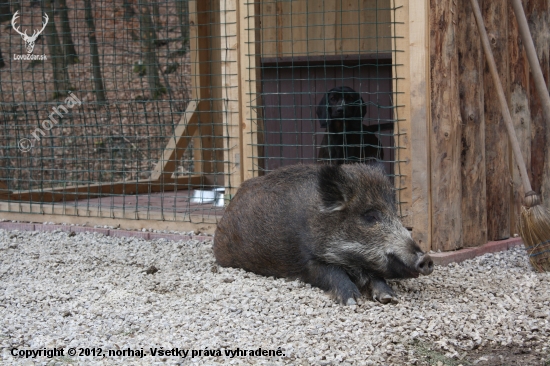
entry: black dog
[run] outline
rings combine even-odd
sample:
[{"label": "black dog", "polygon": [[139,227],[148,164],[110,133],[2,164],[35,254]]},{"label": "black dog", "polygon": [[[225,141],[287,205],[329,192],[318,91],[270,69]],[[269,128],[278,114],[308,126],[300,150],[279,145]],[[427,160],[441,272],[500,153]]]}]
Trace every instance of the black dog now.
[{"label": "black dog", "polygon": [[383,160],[383,152],[379,141],[374,132],[378,131],[378,126],[364,126],[362,121],[367,111],[366,105],[359,93],[349,87],[341,86],[329,90],[321,100],[316,111],[322,128],[327,129],[322,142],[318,157],[321,162],[328,162],[334,164],[338,164],[358,162],[364,162],[378,158]]}]

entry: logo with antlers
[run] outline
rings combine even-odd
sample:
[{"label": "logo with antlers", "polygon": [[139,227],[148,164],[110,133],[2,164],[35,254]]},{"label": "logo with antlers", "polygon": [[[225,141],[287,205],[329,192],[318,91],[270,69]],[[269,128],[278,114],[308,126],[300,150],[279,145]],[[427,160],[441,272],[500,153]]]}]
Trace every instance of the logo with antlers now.
[{"label": "logo with antlers", "polygon": [[44,12],[44,20],[42,29],[39,31],[35,30],[31,36],[27,36],[27,29],[24,33],[19,31],[19,27],[16,27],[16,20],[18,17],[18,12],[17,10],[13,16],[11,24],[15,31],[22,36],[23,39],[26,43],[26,49],[28,54],[32,53],[34,48],[36,39],[42,32],[45,28],[49,20],[48,15]]}]

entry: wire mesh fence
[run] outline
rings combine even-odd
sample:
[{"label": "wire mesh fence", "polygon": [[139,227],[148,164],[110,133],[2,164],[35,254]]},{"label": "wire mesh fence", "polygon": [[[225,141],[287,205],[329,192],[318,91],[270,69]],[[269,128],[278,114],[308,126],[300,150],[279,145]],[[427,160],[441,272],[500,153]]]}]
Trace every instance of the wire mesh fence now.
[{"label": "wire mesh fence", "polygon": [[395,40],[401,36],[395,32],[395,4],[391,0],[311,1],[290,1],[262,0],[255,5],[259,22],[249,23],[248,32],[255,32],[259,40],[255,48],[256,68],[248,80],[257,96],[256,113],[250,123],[257,123],[250,138],[254,160],[253,175],[264,173],[285,165],[321,163],[330,164],[353,163],[381,163],[399,191],[403,189],[398,178],[403,174],[399,171],[400,153],[399,119],[396,113],[400,91],[394,88],[399,77],[393,55],[401,50],[397,49]]},{"label": "wire mesh fence", "polygon": [[[0,172],[0,212],[53,212],[60,208],[62,214],[201,222],[216,222],[223,211],[223,203],[240,183],[241,165],[253,177],[287,164],[381,161],[391,176],[400,175],[394,168],[399,159],[399,143],[394,132],[399,122],[394,113],[397,91],[392,89],[396,77],[391,56],[395,51],[391,2],[379,0],[301,0],[238,2],[233,0],[174,1],[134,0],[107,1],[75,0],[46,0],[16,1],[0,0],[0,117],[2,121]],[[348,100],[351,106],[359,103],[360,117],[342,116],[322,120],[319,115],[320,101],[331,88],[345,86],[359,93],[361,101]],[[239,62],[231,55],[238,41],[239,20],[253,40],[240,50]],[[239,115],[249,128],[236,133],[241,126],[233,116]],[[242,104],[236,89],[251,103]],[[240,145],[238,157],[231,152]],[[343,128],[335,127],[342,120]]]}]

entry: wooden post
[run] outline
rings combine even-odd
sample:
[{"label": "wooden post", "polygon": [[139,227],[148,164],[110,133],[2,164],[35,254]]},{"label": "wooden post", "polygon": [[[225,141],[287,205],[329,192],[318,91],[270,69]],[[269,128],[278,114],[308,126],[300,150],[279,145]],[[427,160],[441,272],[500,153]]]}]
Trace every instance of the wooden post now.
[{"label": "wooden post", "polygon": [[[491,74],[485,66],[483,86],[484,92],[486,139],[485,144],[487,203],[487,220],[488,240],[499,240],[508,238],[510,234],[510,200],[511,178],[509,167],[510,152],[508,146],[508,138],[502,115],[501,108]],[[507,2],[485,0],[481,2],[480,6],[482,10],[483,18],[502,85],[509,101],[509,75],[508,34],[508,6]]]},{"label": "wooden post", "polygon": [[[223,156],[222,147],[223,143],[222,139],[223,131],[221,124],[221,74],[220,51],[219,16],[219,0],[197,0],[189,2],[190,12],[191,66],[193,94],[193,98],[202,101],[198,113],[199,123],[198,137],[194,139],[194,145],[195,173],[219,173],[223,168],[220,162]],[[218,182],[218,186],[224,182]]]},{"label": "wooden post", "polygon": [[225,184],[226,190],[225,192],[226,198],[230,199],[236,192],[242,181],[241,160],[241,150],[242,146],[239,116],[239,62],[238,34],[237,13],[238,7],[237,0],[220,1],[220,33],[222,48],[221,56],[221,61],[223,101],[224,157],[226,179]]},{"label": "wooden post", "polygon": [[403,222],[405,226],[413,228],[413,237],[423,250],[429,250],[431,245],[430,238],[429,192],[428,155],[427,128],[428,119],[427,110],[426,58],[427,54],[426,41],[426,30],[427,0],[394,0],[391,6],[397,10],[391,10],[392,32],[392,42],[391,47],[397,52],[392,52],[394,68],[392,72],[393,86],[393,103],[396,108],[394,118],[398,121],[395,125],[394,131],[395,135],[396,157],[395,170],[396,175],[395,184]]},{"label": "wooden post", "polygon": [[483,73],[484,57],[480,42],[480,38],[472,8],[469,0],[462,0],[457,9],[458,15],[457,47],[459,68],[459,87],[460,109],[462,122],[461,163],[462,197],[462,217],[463,247],[479,246],[487,243],[487,231],[485,145],[485,128],[483,84]]},{"label": "wooden post", "polygon": [[431,0],[430,7],[430,44],[431,116],[430,141],[431,149],[431,177],[432,219],[437,225],[432,225],[432,249],[445,251],[457,249],[462,246],[462,212],[461,208],[462,194],[460,157],[461,159],[461,127],[462,123],[459,106],[458,83],[458,68],[456,42],[456,26],[458,18],[458,8],[455,0]]},{"label": "wooden post", "polygon": [[[531,114],[529,106],[529,65],[526,58],[526,54],[519,33],[518,24],[511,5],[509,3],[508,10],[508,23],[509,27],[508,46],[508,50],[510,61],[510,98],[509,107],[516,134],[524,161],[527,167],[531,167]],[[517,229],[525,192],[518,169],[512,154],[510,154],[509,168],[512,174],[512,178],[513,186],[511,190],[510,229],[512,234],[519,233]]]},{"label": "wooden post", "polygon": [[[528,93],[530,109],[532,118],[531,123],[531,136],[532,140],[531,153],[531,167],[532,179],[531,181],[533,190],[542,194],[542,201],[545,206],[550,208],[550,128],[544,118],[541,102],[536,90],[533,76],[529,74],[529,86]],[[538,56],[542,71],[548,85],[550,85],[550,40],[547,29],[550,22],[550,0],[531,0],[526,3],[524,7]]]},{"label": "wooden post", "polygon": [[[404,23],[403,32],[396,32],[396,43],[404,36],[402,48],[398,43],[394,48],[405,52],[393,52],[396,64],[402,64],[409,69],[403,72],[406,78],[394,91],[404,92],[404,98],[409,92],[410,98],[405,98],[405,107],[410,109],[408,117],[409,122],[408,131],[410,137],[405,136],[403,143],[407,143],[411,153],[404,159],[410,159],[410,168],[406,169],[403,167],[402,172],[410,176],[404,183],[406,189],[402,192],[406,197],[410,197],[410,208],[412,219],[413,237],[423,250],[430,250],[432,244],[430,180],[430,141],[428,133],[430,122],[430,116],[429,112],[430,104],[429,94],[430,82],[429,76],[428,20],[429,0],[401,0],[395,2],[396,27],[400,27],[400,22]],[[398,72],[394,77],[402,77]],[[404,128],[404,124],[400,124],[400,128]],[[403,155],[400,152],[400,161]]]},{"label": "wooden post", "polygon": [[257,81],[256,67],[258,51],[256,41],[256,32],[255,28],[256,22],[256,7],[254,1],[238,0],[239,5],[238,10],[239,38],[238,46],[239,50],[239,70],[240,104],[242,147],[241,159],[242,165],[243,181],[253,177],[258,176],[259,159],[258,152],[258,140],[257,95]]}]

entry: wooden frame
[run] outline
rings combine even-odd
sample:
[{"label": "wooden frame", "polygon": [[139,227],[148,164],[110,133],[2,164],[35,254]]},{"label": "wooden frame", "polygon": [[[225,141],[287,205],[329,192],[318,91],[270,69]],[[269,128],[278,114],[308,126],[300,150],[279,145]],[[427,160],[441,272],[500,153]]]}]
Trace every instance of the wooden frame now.
[{"label": "wooden frame", "polygon": [[395,142],[399,153],[395,170],[401,174],[401,179],[395,181],[400,200],[404,224],[412,229],[413,237],[419,244],[423,250],[431,250],[431,241],[432,229],[431,225],[430,164],[430,143],[428,137],[428,130],[430,123],[429,112],[429,92],[430,88],[428,74],[428,29],[427,25],[428,13],[428,0],[392,0],[394,11],[392,11],[392,37],[394,41],[393,50],[402,50],[403,52],[392,52],[395,76],[393,78],[394,101],[396,108],[396,126],[395,133],[399,140]]}]

